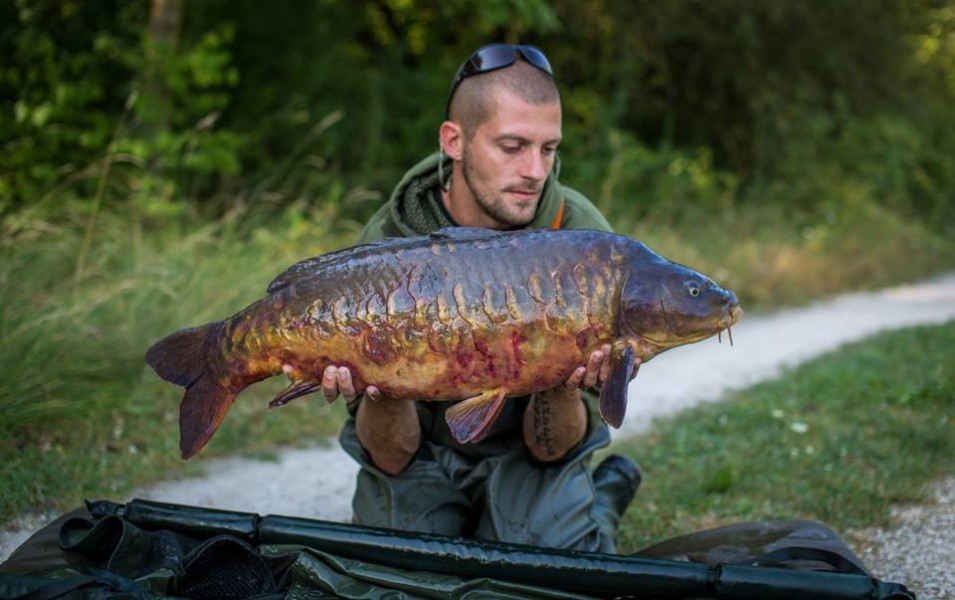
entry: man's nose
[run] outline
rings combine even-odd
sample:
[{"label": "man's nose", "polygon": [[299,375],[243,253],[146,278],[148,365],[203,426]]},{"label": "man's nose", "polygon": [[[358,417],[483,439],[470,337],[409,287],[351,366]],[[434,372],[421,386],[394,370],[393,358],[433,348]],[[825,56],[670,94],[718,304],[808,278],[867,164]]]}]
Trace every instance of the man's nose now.
[{"label": "man's nose", "polygon": [[531,152],[527,158],[523,161],[521,175],[523,178],[535,181],[540,181],[546,178],[549,172],[549,163],[539,152]]}]

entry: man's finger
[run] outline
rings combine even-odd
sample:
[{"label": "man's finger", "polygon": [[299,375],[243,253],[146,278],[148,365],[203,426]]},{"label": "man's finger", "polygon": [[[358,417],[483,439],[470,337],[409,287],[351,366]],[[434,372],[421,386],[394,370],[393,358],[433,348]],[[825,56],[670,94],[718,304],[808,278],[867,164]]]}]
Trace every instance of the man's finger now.
[{"label": "man's finger", "polygon": [[599,366],[599,370],[597,382],[601,384],[605,382],[610,376],[612,369],[612,363],[611,359],[612,347],[608,343],[601,347],[605,358]]},{"label": "man's finger", "polygon": [[609,379],[612,371],[612,366],[611,362],[608,357],[608,360],[604,361],[601,365],[599,371],[599,375],[598,380],[601,384]]},{"label": "man's finger", "polygon": [[338,367],[336,373],[338,389],[347,402],[351,402],[357,396],[350,371],[347,367]]},{"label": "man's finger", "polygon": [[606,356],[602,350],[596,350],[590,356],[582,383],[582,387],[589,388],[596,386],[601,372],[601,367],[605,360]]},{"label": "man's finger", "polygon": [[580,387],[581,383],[584,379],[586,371],[586,367],[578,367],[565,382],[565,386],[570,389],[575,389]]},{"label": "man's finger", "polygon": [[334,401],[339,396],[339,388],[337,378],[337,368],[334,366],[328,366],[325,370],[323,374],[321,386],[323,394],[328,402]]}]

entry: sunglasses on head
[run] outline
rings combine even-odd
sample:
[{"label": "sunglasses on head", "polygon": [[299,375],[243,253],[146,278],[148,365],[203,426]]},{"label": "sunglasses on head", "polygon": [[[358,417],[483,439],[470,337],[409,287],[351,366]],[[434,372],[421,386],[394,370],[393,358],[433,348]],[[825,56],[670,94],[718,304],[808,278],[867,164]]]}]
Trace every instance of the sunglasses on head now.
[{"label": "sunglasses on head", "polygon": [[530,64],[552,76],[553,72],[550,63],[542,51],[532,45],[518,45],[499,43],[495,43],[481,47],[470,56],[458,70],[453,81],[448,98],[445,115],[449,115],[451,101],[457,88],[464,79],[479,74],[510,66],[515,63],[519,55]]}]

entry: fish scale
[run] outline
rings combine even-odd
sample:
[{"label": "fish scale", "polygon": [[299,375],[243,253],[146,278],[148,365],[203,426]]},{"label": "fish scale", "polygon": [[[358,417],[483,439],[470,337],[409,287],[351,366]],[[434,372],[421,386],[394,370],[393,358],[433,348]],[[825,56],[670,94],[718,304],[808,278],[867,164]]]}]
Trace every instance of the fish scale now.
[{"label": "fish scale", "polygon": [[506,398],[540,392],[561,384],[603,344],[612,344],[611,377],[601,388],[600,413],[614,427],[622,421],[633,360],[645,361],[668,348],[706,338],[737,322],[741,314],[735,295],[688,268],[666,260],[628,236],[592,231],[526,231],[506,233],[455,227],[425,237],[382,240],[298,262],[271,283],[267,296],[223,321],[181,330],[157,342],[147,352],[147,362],[165,379],[187,388],[180,409],[181,451],[188,459],[209,441],[237,394],[253,383],[285,372],[293,383],[270,403],[275,406],[320,389],[323,372],[330,365],[348,367],[358,392],[373,384],[385,399],[462,400],[446,412],[451,431],[461,443],[478,439],[490,426]]}]

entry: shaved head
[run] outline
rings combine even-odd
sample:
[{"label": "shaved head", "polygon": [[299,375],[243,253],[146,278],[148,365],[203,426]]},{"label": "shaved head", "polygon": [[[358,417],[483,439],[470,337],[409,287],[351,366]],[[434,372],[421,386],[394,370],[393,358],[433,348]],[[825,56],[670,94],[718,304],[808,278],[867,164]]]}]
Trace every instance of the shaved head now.
[{"label": "shaved head", "polygon": [[507,67],[475,75],[463,80],[458,87],[450,104],[449,118],[460,125],[466,137],[471,138],[478,126],[492,118],[495,98],[499,91],[506,90],[529,103],[539,105],[560,102],[559,93],[552,77],[545,72],[520,58],[513,64]]}]

